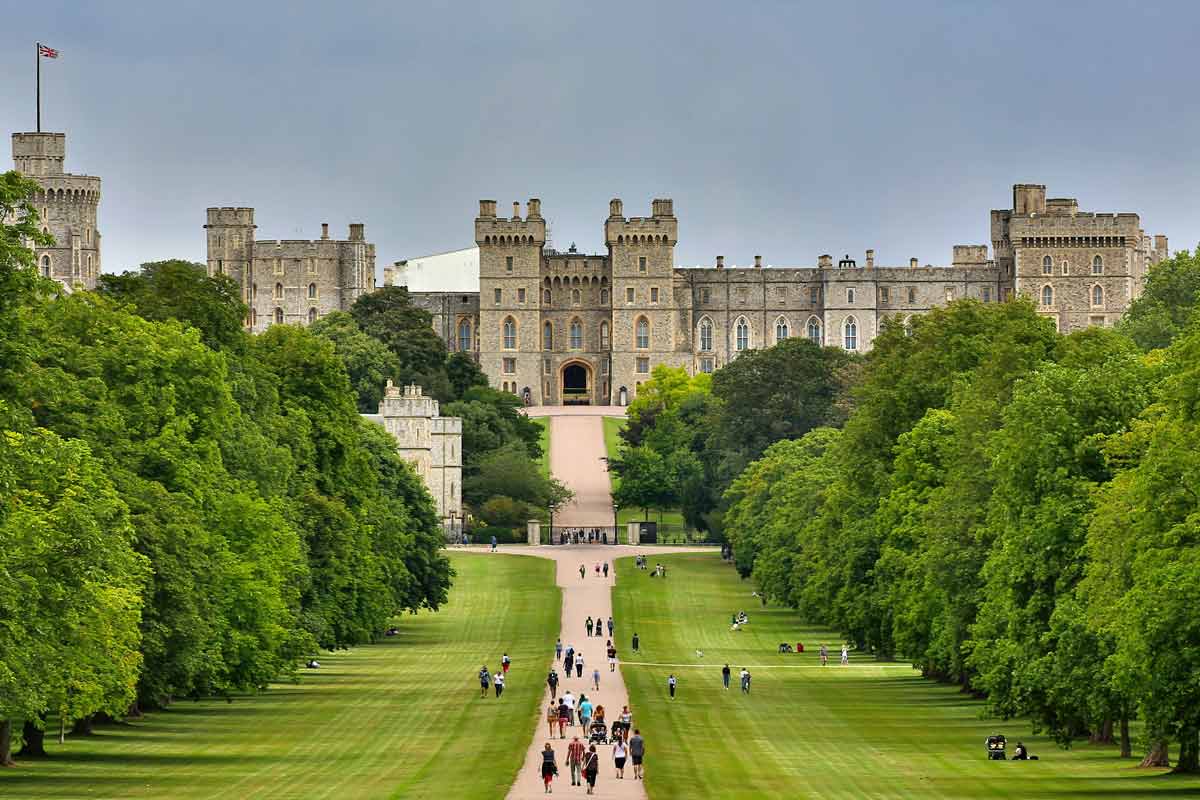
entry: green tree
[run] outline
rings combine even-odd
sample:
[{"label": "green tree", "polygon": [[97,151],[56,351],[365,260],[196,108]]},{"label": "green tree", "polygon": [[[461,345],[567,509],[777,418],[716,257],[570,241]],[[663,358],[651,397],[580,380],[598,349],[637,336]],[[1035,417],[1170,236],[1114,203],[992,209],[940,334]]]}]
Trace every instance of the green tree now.
[{"label": "green tree", "polygon": [[678,485],[669,460],[656,450],[643,445],[639,447],[624,448],[619,458],[609,462],[609,469],[621,479],[613,495],[614,502],[622,508],[642,508],[647,521],[650,510],[671,507],[677,503],[678,497],[673,488]]},{"label": "green tree", "polygon": [[336,310],[319,319],[309,327],[312,333],[333,343],[336,353],[342,361],[357,399],[358,410],[362,413],[377,413],[387,379],[397,380],[401,372],[399,360],[382,342],[364,333],[349,313]]},{"label": "green tree", "polygon": [[464,501],[473,508],[481,509],[487,501],[495,497],[507,497],[526,504],[539,512],[560,506],[571,497],[571,493],[558,480],[544,478],[521,444],[511,443],[484,454],[480,459],[476,473],[464,479],[463,492]]},{"label": "green tree", "polygon": [[40,282],[35,269],[34,253],[25,243],[32,243],[45,246],[53,243],[53,238],[40,230],[40,218],[30,198],[39,190],[38,184],[15,171],[0,173],[0,396],[11,387],[13,376],[29,360],[29,350],[17,309],[32,296]]},{"label": "green tree", "polygon": [[382,342],[398,358],[400,366],[399,382],[403,384],[415,383],[424,387],[426,393],[442,401],[453,400],[449,379],[446,372],[447,348],[432,327],[432,317],[428,312],[414,305],[406,287],[385,287],[372,293],[360,295],[351,308],[350,313],[363,331]]},{"label": "green tree", "polygon": [[453,398],[462,399],[473,387],[488,387],[488,379],[471,356],[465,352],[459,351],[451,354],[446,363],[446,370]]},{"label": "green tree", "polygon": [[1194,252],[1180,250],[1173,256],[1154,265],[1148,270],[1143,293],[1131,303],[1119,324],[1119,329],[1128,335],[1144,350],[1149,350],[1167,347],[1194,320],[1197,306],[1200,301],[1200,247]]}]

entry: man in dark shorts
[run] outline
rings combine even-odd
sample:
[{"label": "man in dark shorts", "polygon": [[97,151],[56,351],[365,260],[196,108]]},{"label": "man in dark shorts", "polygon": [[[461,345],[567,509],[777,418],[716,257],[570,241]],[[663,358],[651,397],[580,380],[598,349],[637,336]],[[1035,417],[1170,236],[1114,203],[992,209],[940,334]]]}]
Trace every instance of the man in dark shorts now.
[{"label": "man in dark shorts", "polygon": [[556,670],[551,669],[547,678],[547,683],[551,692],[552,700],[557,696],[557,687],[559,680]]},{"label": "man in dark shorts", "polygon": [[644,741],[640,734],[640,729],[634,729],[633,735],[628,742],[628,748],[630,757],[632,762],[635,779],[641,779],[643,776]]},{"label": "man in dark shorts", "polygon": [[478,675],[481,688],[481,697],[486,697],[491,680],[491,675],[486,665],[483,665]]},{"label": "man in dark shorts", "polygon": [[639,652],[639,636],[635,631],[632,638],[632,652]]},{"label": "man in dark shorts", "polygon": [[730,684],[731,672],[730,668],[727,663],[722,670],[722,678],[724,689],[728,691]]}]

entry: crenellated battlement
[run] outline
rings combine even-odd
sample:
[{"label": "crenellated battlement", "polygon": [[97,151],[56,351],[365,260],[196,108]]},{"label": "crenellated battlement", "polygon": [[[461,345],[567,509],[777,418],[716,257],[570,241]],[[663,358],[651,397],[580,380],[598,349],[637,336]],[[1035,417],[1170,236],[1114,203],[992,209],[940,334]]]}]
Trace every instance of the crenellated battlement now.
[{"label": "crenellated battlement", "polygon": [[478,245],[534,245],[540,247],[545,244],[546,236],[545,220],[541,215],[540,199],[530,198],[527,204],[527,214],[525,218],[520,217],[520,204],[515,200],[512,205],[513,213],[511,218],[503,219],[496,216],[496,200],[480,200],[480,212],[475,221],[475,240]]},{"label": "crenellated battlement", "polygon": [[605,234],[606,244],[611,247],[632,244],[652,244],[673,246],[677,243],[678,231],[678,222],[673,213],[673,201],[667,197],[652,200],[652,215],[648,217],[635,217],[625,218],[622,214],[623,204],[620,199],[610,200],[610,214],[605,223]]}]

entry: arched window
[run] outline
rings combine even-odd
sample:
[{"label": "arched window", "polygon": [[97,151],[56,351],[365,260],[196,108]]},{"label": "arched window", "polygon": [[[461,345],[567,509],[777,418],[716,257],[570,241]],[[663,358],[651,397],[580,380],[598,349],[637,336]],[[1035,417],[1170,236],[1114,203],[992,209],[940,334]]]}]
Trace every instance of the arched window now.
[{"label": "arched window", "polygon": [[250,321],[252,328],[258,325],[257,318],[257,312],[255,309],[251,309],[250,316]]},{"label": "arched window", "polygon": [[844,348],[848,351],[857,351],[857,324],[854,317],[849,317],[845,320],[844,327]]},{"label": "arched window", "polygon": [[743,317],[739,317],[736,323],[735,330],[735,347],[736,351],[740,352],[749,348],[750,344],[750,329],[747,320]]},{"label": "arched window", "polygon": [[87,274],[91,275],[92,271],[93,263],[92,256],[88,255],[86,260],[87,266]]},{"label": "arched window", "polygon": [[1092,275],[1099,275],[1103,274],[1103,261],[1101,255],[1097,255],[1093,258],[1092,265]]},{"label": "arched window", "polygon": [[609,302],[609,291],[606,289],[601,289],[600,296],[600,301],[602,305],[607,305]]},{"label": "arched window", "polygon": [[543,349],[548,351],[553,349],[553,324],[549,321],[545,321],[543,328]]},{"label": "arched window", "polygon": [[1065,276],[1069,274],[1069,264],[1068,260],[1064,259],[1061,263],[1061,274]]},{"label": "arched window", "polygon": [[815,317],[811,317],[807,324],[807,337],[815,344],[819,346],[822,344],[821,322]]},{"label": "arched window", "polygon": [[317,310],[314,306],[308,309],[308,320],[309,324],[314,323],[317,319]]},{"label": "arched window", "polygon": [[609,346],[609,327],[607,322],[602,322],[600,326],[600,348],[603,350],[607,350]]},{"label": "arched window", "polygon": [[276,283],[274,289],[274,299],[282,299],[284,292],[283,287],[281,283]]},{"label": "arched window", "polygon": [[274,312],[274,320],[276,324],[282,324],[284,321],[284,313],[282,309],[277,307]]},{"label": "arched window", "polygon": [[317,298],[317,287],[315,283],[310,283],[308,286],[308,296],[309,300]]},{"label": "arched window", "polygon": [[847,303],[852,305],[855,301],[855,288],[847,288]]},{"label": "arched window", "polygon": [[470,352],[473,348],[471,322],[466,319],[462,319],[458,326],[458,349],[462,352]]},{"label": "arched window", "polygon": [[785,317],[780,316],[775,322],[775,341],[778,343],[787,339],[789,335],[789,324]]},{"label": "arched window", "polygon": [[43,255],[42,260],[41,258],[42,272],[43,276],[48,278],[52,275],[50,255]]},{"label": "arched window", "polygon": [[1041,305],[1048,307],[1053,305],[1054,295],[1053,288],[1049,285],[1044,285],[1041,291]]},{"label": "arched window", "polygon": [[1053,264],[1051,256],[1047,255],[1042,259],[1042,274],[1047,275],[1052,274]]},{"label": "arched window", "polygon": [[581,301],[581,293],[579,289],[572,289],[572,305],[579,305]]},{"label": "arched window", "polygon": [[253,284],[252,283],[251,300],[257,300],[257,283]]},{"label": "arched window", "polygon": [[708,352],[713,350],[713,324],[709,318],[705,317],[700,321],[699,328],[699,342],[701,351]]},{"label": "arched window", "polygon": [[640,349],[648,349],[650,340],[649,323],[645,317],[641,317],[637,320],[635,328],[636,342],[636,347]]},{"label": "arched window", "polygon": [[516,325],[515,320],[511,317],[507,317],[502,324],[503,348],[507,350],[511,350],[516,349]]},{"label": "arched window", "polygon": [[1095,307],[1102,307],[1104,304],[1104,289],[1099,285],[1093,285],[1091,294],[1092,304]]},{"label": "arched window", "polygon": [[582,332],[582,324],[578,318],[571,321],[569,330],[570,334],[570,345],[572,349],[582,349],[583,345]]},{"label": "arched window", "polygon": [[544,305],[548,306],[552,305],[552,295],[551,290],[547,289],[543,291],[543,301]]}]

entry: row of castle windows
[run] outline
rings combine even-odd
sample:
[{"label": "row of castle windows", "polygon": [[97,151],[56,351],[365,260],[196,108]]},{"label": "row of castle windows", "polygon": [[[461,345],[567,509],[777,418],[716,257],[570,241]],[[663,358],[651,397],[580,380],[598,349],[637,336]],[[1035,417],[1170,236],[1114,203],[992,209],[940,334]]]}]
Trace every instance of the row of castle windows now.
[{"label": "row of castle windows", "polygon": [[[1097,284],[1091,287],[1090,294],[1091,306],[1094,308],[1099,308],[1104,306],[1104,288]],[[1050,307],[1054,305],[1055,292],[1054,287],[1048,284],[1043,286],[1040,293],[1041,305],[1044,307]]]},{"label": "row of castle windows", "polygon": [[[888,305],[891,301],[891,294],[890,287],[883,286],[878,288],[878,298],[880,303]],[[820,301],[821,291],[819,287],[809,287],[808,292],[810,305],[818,305]],[[740,302],[745,302],[749,300],[749,287],[736,287],[735,292],[735,299]],[[849,286],[845,291],[845,297],[847,304],[855,304],[857,300],[857,289]],[[906,287],[907,304],[913,305],[917,303],[917,294],[916,287]],[[703,286],[700,291],[700,304],[707,304],[711,303],[711,289]],[[776,297],[780,303],[785,303],[787,298],[787,287],[780,286],[775,289]],[[991,287],[984,286],[981,292],[982,302],[992,302]],[[952,302],[955,298],[955,288],[948,286],[944,289],[946,302]],[[632,294],[629,301],[632,302]]]},{"label": "row of castle windows", "polygon": [[[710,318],[704,316],[698,324],[699,340],[699,351],[704,352],[714,351],[714,324]],[[739,317],[735,322],[735,349],[739,352],[749,349],[751,345],[751,327],[746,317]],[[815,316],[810,318],[806,326],[806,336],[817,345],[822,345],[821,321]],[[774,322],[775,344],[790,338],[790,324],[786,317],[780,316]],[[851,327],[851,337],[848,341],[856,343],[857,324],[852,317],[847,320]],[[848,345],[846,349],[857,349]]]},{"label": "row of castle windows", "polygon": [[[285,320],[284,312],[282,308],[276,307],[273,312],[272,316],[274,324],[283,324]],[[307,313],[307,322],[310,324],[314,323],[318,318],[317,308],[310,308]],[[257,326],[258,322],[258,314],[256,309],[251,309],[249,322],[252,327]]]},{"label": "row of castle windows", "polygon": [[[1096,275],[1103,275],[1103,260],[1101,255],[1095,255],[1092,261],[1091,274]],[[1042,275],[1053,275],[1053,260],[1051,256],[1045,255],[1042,261]],[[1068,260],[1064,259],[1061,262],[1061,275],[1070,275],[1070,266]]]},{"label": "row of castle windows", "polygon": [[593,286],[608,286],[608,276],[602,276],[598,278],[596,276],[579,278],[579,276],[558,278],[557,276],[552,279],[547,276],[543,281],[544,288],[556,288],[565,287],[569,285],[577,287],[581,285],[586,286],[590,283]]},{"label": "row of castle windows", "polygon": [[[52,277],[52,270],[51,259],[49,255],[43,255],[41,259],[42,275],[47,278]],[[85,263],[86,267],[85,274],[90,276],[93,271],[93,257],[87,254]]]},{"label": "row of castle windows", "polygon": [[[314,283],[310,283],[307,288],[307,297],[311,300],[317,300],[319,296],[317,285]],[[274,288],[273,299],[280,300],[284,298],[284,287],[282,283],[275,283]],[[258,285],[253,283],[251,291],[251,300],[256,301],[258,297]],[[217,271],[220,272],[220,266]]]}]

